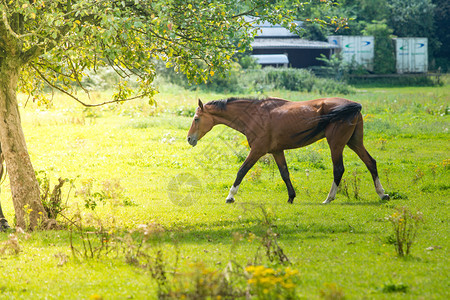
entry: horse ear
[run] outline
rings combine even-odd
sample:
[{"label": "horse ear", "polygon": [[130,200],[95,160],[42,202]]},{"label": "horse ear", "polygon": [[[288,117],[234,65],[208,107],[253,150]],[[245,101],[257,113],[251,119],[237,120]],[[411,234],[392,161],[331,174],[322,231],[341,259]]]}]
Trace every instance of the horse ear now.
[{"label": "horse ear", "polygon": [[199,98],[198,100],[198,104],[201,110],[203,110],[203,104],[201,100]]}]

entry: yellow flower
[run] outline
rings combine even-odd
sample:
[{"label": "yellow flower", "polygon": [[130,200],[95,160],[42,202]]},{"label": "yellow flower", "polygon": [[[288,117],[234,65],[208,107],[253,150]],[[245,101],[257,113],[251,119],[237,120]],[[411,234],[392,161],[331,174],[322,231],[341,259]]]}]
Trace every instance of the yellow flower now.
[{"label": "yellow flower", "polygon": [[284,288],[289,289],[295,288],[295,285],[290,281],[286,282],[281,283],[281,284]]}]

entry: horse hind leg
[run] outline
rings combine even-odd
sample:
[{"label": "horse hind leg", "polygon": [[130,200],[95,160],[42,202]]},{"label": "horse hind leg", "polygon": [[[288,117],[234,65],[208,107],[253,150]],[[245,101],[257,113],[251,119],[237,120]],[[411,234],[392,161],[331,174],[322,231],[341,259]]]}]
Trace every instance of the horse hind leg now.
[{"label": "horse hind leg", "polygon": [[376,160],[370,155],[364,146],[363,141],[363,125],[362,116],[360,116],[356,127],[354,132],[347,145],[355,152],[364,163],[370,172],[373,180],[376,191],[379,197],[383,200],[389,200],[389,195],[385,193],[383,188],[379,179],[377,168]]},{"label": "horse hind leg", "polygon": [[323,204],[329,203],[335,199],[338,188],[339,185],[345,170],[343,162],[343,151],[345,146],[351,137],[354,130],[355,124],[351,124],[347,122],[340,122],[336,123],[333,123],[328,126],[325,131],[325,135],[331,151],[331,156],[333,164],[333,175],[334,179],[329,193],[326,199]]}]

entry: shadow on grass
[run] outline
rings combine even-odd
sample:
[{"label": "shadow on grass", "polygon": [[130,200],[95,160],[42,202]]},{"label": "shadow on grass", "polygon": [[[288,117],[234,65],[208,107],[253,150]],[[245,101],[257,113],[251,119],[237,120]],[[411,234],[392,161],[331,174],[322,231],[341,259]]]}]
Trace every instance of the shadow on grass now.
[{"label": "shadow on grass", "polygon": [[352,202],[348,201],[342,202],[338,200],[334,200],[334,201],[328,204],[324,204],[320,202],[300,202],[295,204],[306,206],[322,206],[325,208],[328,206],[336,205],[345,206],[380,206],[386,203],[388,201],[368,201],[370,202],[364,201],[356,201]]}]

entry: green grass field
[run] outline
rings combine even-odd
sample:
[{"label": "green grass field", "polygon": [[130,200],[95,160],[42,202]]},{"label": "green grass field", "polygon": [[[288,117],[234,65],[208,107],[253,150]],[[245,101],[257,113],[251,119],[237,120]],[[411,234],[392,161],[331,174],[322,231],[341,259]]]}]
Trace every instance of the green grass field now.
[{"label": "green grass field", "polygon": [[[94,109],[86,109],[61,96],[56,96],[53,108],[43,109],[21,96],[23,126],[35,171],[47,172],[53,186],[59,177],[73,179],[73,188],[67,182],[63,189],[63,201],[67,206],[58,220],[66,229],[55,231],[38,231],[30,233],[0,233],[0,299],[152,299],[159,298],[225,299],[224,290],[256,299],[344,299],[449,299],[449,224],[450,166],[449,121],[450,87],[365,88],[347,97],[363,104],[366,148],[377,161],[381,181],[392,199],[385,202],[380,201],[374,189],[370,175],[364,165],[349,148],[344,151],[345,174],[336,200],[327,206],[321,205],[332,183],[332,166],[327,142],[323,140],[304,148],[287,151],[287,160],[297,197],[290,206],[285,186],[272,159],[265,156],[246,176],[232,205],[224,203],[228,191],[248,150],[243,135],[223,126],[216,127],[193,148],[185,140],[198,97],[205,102],[230,96],[165,87],[157,97],[158,107],[149,107],[144,100]],[[393,226],[386,218],[393,215],[398,207],[406,207],[413,213],[420,211],[424,217],[409,255],[400,258],[396,252]],[[1,204],[11,225],[14,217],[8,179],[2,184]],[[270,95],[298,101],[322,97],[314,94],[274,91]],[[109,93],[96,93],[92,99],[100,101]],[[245,266],[263,266],[261,274]],[[281,248],[289,262],[282,263]],[[96,205],[95,209],[86,209],[85,204]]]}]

